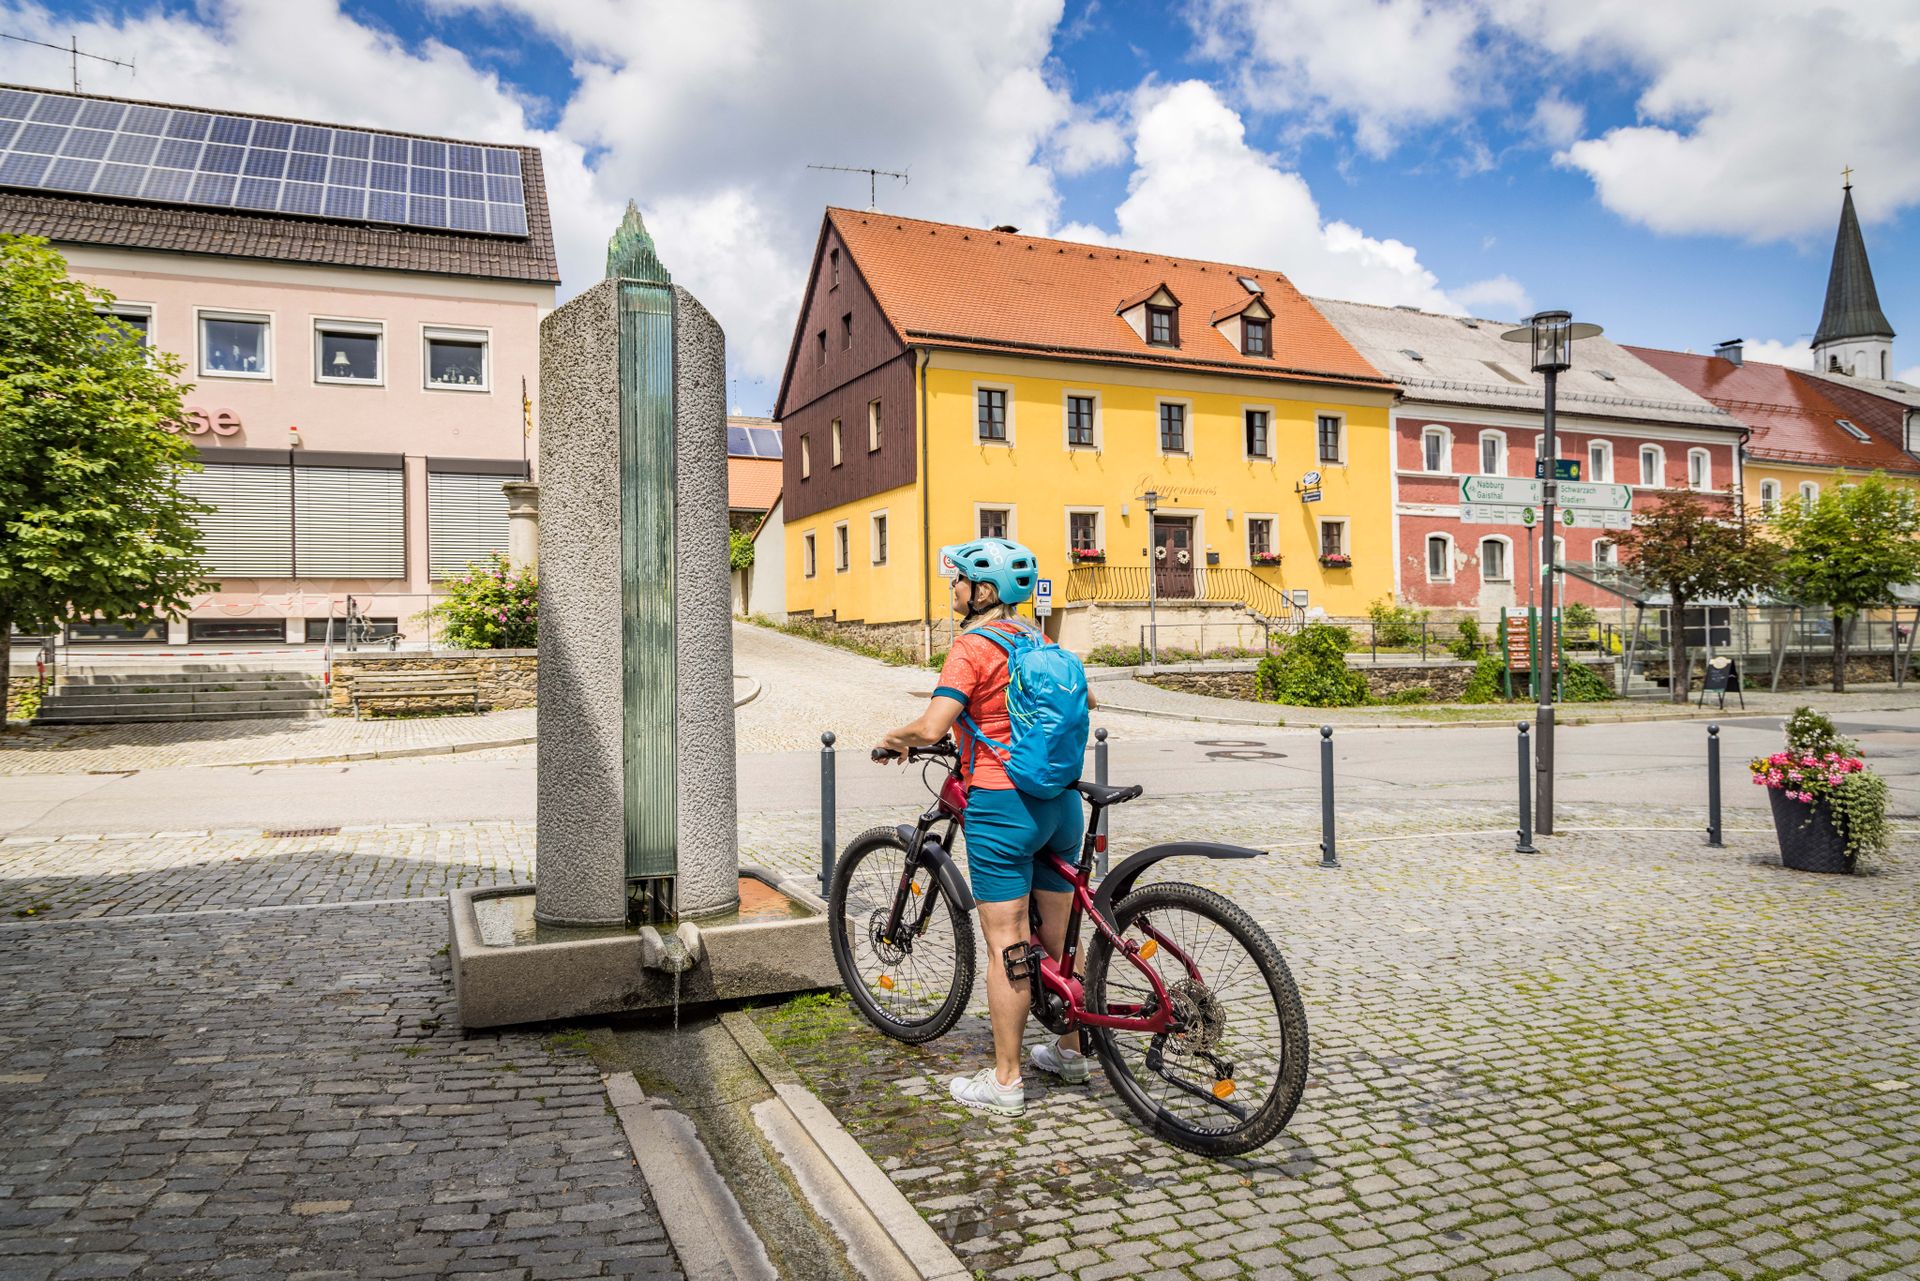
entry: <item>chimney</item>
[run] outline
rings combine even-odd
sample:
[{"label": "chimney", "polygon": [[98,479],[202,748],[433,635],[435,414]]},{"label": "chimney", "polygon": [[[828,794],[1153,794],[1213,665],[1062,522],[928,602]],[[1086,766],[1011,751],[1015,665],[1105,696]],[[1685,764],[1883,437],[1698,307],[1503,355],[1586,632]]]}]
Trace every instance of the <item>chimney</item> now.
[{"label": "chimney", "polygon": [[1714,356],[1726,359],[1736,366],[1743,366],[1743,339],[1738,338],[1725,341],[1717,345],[1714,351]]}]

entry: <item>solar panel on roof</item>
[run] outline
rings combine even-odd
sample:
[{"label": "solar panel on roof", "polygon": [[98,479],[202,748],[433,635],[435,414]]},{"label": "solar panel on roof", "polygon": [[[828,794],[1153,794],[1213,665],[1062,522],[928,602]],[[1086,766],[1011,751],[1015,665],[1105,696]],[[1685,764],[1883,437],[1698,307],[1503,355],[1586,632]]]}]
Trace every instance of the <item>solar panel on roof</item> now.
[{"label": "solar panel on roof", "polygon": [[404,225],[523,237],[528,229],[520,153],[514,150],[197,111],[111,102],[58,93],[0,89],[0,186]]},{"label": "solar panel on roof", "polygon": [[729,426],[727,430],[727,451],[730,456],[749,457],[755,455],[749,430],[745,428]]},{"label": "solar panel on roof", "polygon": [[750,428],[753,437],[758,457],[779,458],[783,457],[783,447],[779,431],[771,428]]}]

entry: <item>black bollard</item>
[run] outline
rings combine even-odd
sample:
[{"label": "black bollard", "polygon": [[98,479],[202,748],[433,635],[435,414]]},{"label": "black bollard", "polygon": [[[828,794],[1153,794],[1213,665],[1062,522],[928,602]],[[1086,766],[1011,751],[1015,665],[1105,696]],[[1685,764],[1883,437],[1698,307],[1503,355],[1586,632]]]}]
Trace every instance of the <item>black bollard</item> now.
[{"label": "black bollard", "polygon": [[1321,761],[1322,857],[1318,867],[1336,869],[1340,867],[1337,857],[1335,830],[1333,746],[1331,740],[1333,731],[1331,726],[1324,725],[1320,728],[1321,742]]},{"label": "black bollard", "polygon": [[1716,724],[1710,724],[1707,728],[1708,740],[1707,752],[1708,774],[1708,843],[1710,847],[1723,848],[1722,832],[1720,727]]},{"label": "black bollard", "polygon": [[1532,841],[1533,834],[1532,825],[1531,766],[1529,746],[1530,724],[1522,720],[1518,724],[1518,776],[1519,822],[1518,839],[1515,849],[1517,853],[1538,853]]},{"label": "black bollard", "polygon": [[834,732],[828,731],[821,734],[821,870],[819,878],[823,898],[830,893],[834,870],[836,843],[836,798]]},{"label": "black bollard", "polygon": [[[1096,783],[1103,786],[1109,783],[1108,731],[1104,728],[1095,729],[1094,765]],[[1096,876],[1104,877],[1108,871],[1109,859],[1106,839],[1110,828],[1110,814],[1108,809],[1102,809],[1096,836],[1103,838],[1097,842]]]}]

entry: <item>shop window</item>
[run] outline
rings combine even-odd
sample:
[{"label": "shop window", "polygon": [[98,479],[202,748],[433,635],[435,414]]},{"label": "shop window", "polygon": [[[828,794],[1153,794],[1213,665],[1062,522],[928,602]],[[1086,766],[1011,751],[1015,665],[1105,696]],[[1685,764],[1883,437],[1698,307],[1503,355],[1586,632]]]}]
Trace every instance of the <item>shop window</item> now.
[{"label": "shop window", "polygon": [[485,332],[466,330],[430,328],[424,332],[424,366],[426,386],[431,389],[485,392],[490,388],[489,343]]},{"label": "shop window", "polygon": [[190,642],[228,642],[285,643],[286,626],[284,619],[203,619],[195,618],[188,621]]},{"label": "shop window", "polygon": [[[305,641],[310,644],[322,644],[330,640],[337,645],[345,644],[347,638],[345,617],[337,616],[332,618],[309,618],[304,620]],[[398,618],[360,618],[356,617],[354,643],[383,642],[388,638],[399,634]]]}]

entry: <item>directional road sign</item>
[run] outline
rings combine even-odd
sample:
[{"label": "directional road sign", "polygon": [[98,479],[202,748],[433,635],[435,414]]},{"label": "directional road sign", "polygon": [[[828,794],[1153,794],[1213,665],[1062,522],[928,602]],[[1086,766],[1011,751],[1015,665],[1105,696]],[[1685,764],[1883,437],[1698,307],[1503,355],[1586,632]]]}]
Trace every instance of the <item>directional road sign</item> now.
[{"label": "directional road sign", "polygon": [[1475,504],[1498,504],[1516,506],[1538,505],[1542,501],[1543,489],[1541,481],[1523,478],[1480,476],[1468,476],[1460,479],[1461,502]]},{"label": "directional road sign", "polygon": [[1633,528],[1632,512],[1600,511],[1578,508],[1568,508],[1561,514],[1564,525],[1575,528],[1588,528],[1614,530],[1624,530]]},{"label": "directional road sign", "polygon": [[1462,523],[1475,524],[1517,524],[1533,527],[1538,521],[1538,511],[1535,507],[1503,504],[1463,503],[1460,508]]},{"label": "directional road sign", "polygon": [[1603,511],[1627,512],[1631,508],[1632,490],[1624,484],[1564,482],[1558,486],[1557,500],[1564,507]]}]

